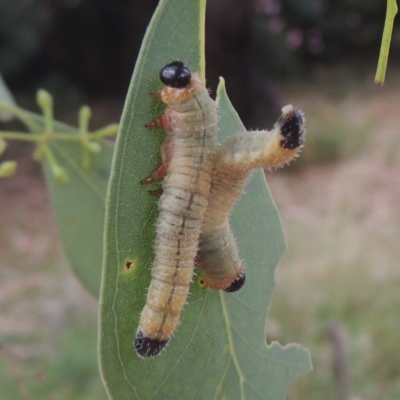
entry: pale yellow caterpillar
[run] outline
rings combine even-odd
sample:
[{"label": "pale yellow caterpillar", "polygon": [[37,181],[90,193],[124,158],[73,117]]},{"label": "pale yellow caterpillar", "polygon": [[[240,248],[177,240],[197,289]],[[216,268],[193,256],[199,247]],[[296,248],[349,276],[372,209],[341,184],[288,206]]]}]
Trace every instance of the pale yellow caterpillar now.
[{"label": "pale yellow caterpillar", "polygon": [[282,114],[271,131],[261,131],[245,132],[231,137],[220,147],[216,159],[208,208],[203,224],[196,264],[204,272],[203,281],[204,286],[231,292],[238,290],[242,287],[245,281],[245,277],[238,249],[229,224],[229,215],[238,198],[243,192],[252,170],[259,168],[272,168],[279,167],[287,163],[297,156],[303,144],[305,132],[305,121],[303,113],[290,105],[286,105],[282,110]]},{"label": "pale yellow caterpillar", "polygon": [[135,341],[135,347],[139,356],[146,357],[157,355],[164,348],[176,328],[189,292],[189,285],[192,280],[194,271],[194,261],[198,248],[198,243],[204,216],[207,208],[217,143],[217,114],[216,107],[199,75],[190,72],[189,68],[181,62],[175,61],[163,67],[160,72],[160,79],[165,85],[155,96],[161,99],[167,106],[164,113],[146,126],[151,127],[163,127],[167,134],[161,148],[162,164],[141,182],[150,183],[163,179],[162,193],[158,205],[160,211],[156,225],[155,256],[151,271],[152,279],[148,290],[146,304],[141,314]]}]

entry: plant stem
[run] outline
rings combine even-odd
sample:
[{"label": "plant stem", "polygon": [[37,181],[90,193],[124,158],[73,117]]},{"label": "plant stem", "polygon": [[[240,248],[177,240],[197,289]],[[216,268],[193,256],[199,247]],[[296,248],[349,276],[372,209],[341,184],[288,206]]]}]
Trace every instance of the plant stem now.
[{"label": "plant stem", "polygon": [[385,78],[391,39],[393,29],[394,19],[398,11],[396,0],[387,0],[387,5],[385,22],[381,45],[378,63],[377,69],[375,77],[375,83],[379,85],[383,85]]},{"label": "plant stem", "polygon": [[41,134],[31,134],[23,132],[4,131],[0,131],[0,138],[5,139],[18,140],[36,142],[40,141],[40,140],[42,136]]}]

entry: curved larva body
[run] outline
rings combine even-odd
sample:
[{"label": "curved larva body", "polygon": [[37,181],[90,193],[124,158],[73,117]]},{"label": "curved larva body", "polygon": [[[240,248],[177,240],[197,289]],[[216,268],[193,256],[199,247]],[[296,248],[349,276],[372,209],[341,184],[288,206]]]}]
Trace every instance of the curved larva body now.
[{"label": "curved larva body", "polygon": [[192,280],[194,269],[194,261],[198,248],[198,243],[204,216],[207,207],[216,152],[217,115],[216,106],[198,75],[193,73],[189,85],[182,88],[164,87],[158,94],[167,107],[161,119],[166,131],[166,137],[162,147],[163,164],[167,166],[167,173],[163,182],[163,192],[158,204],[160,213],[156,224],[155,257],[152,267],[152,278],[148,291],[146,304],[142,312],[135,343],[138,354],[145,357],[156,355],[165,347],[166,343],[176,328],[189,292],[189,285]]},{"label": "curved larva body", "polygon": [[242,264],[237,246],[236,241],[230,228],[228,216],[237,200],[243,192],[248,180],[249,172],[237,178],[233,175],[227,175],[220,171],[216,170],[212,182],[212,187],[209,202],[209,206],[203,224],[198,253],[196,259],[196,266],[203,271],[203,283],[205,287],[209,287],[215,289],[233,291],[238,290],[240,286],[236,288],[231,286],[234,281],[239,278],[242,272]]},{"label": "curved larva body", "polygon": [[282,109],[282,114],[271,131],[258,131],[241,133],[230,138],[221,146],[218,152],[207,212],[204,221],[197,258],[198,266],[204,273],[204,285],[208,287],[230,291],[238,290],[243,285],[245,277],[242,271],[242,264],[236,243],[229,225],[229,215],[235,203],[243,192],[252,171],[257,168],[272,168],[281,166],[287,163],[297,156],[303,144],[305,131],[304,125],[305,121],[304,115],[289,104]]}]

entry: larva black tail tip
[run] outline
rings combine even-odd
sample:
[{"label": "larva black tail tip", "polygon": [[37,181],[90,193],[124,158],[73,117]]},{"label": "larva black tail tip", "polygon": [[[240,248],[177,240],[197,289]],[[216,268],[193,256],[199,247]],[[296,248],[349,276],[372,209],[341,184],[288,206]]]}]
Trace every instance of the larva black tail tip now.
[{"label": "larva black tail tip", "polygon": [[156,339],[152,339],[145,337],[143,333],[139,331],[136,336],[134,343],[137,352],[139,356],[144,357],[152,357],[158,355],[165,347],[168,341],[161,341]]},{"label": "larva black tail tip", "polygon": [[225,293],[226,292],[230,293],[235,292],[242,288],[246,280],[246,277],[244,272],[241,272],[237,277],[231,284],[228,288],[225,289]]},{"label": "larva black tail tip", "polygon": [[295,149],[299,147],[303,144],[304,140],[305,128],[305,121],[304,114],[299,110],[295,108],[291,105],[288,105],[282,108],[282,114],[278,121],[280,126],[280,130],[282,135],[285,139],[280,142],[282,148],[289,149]]}]

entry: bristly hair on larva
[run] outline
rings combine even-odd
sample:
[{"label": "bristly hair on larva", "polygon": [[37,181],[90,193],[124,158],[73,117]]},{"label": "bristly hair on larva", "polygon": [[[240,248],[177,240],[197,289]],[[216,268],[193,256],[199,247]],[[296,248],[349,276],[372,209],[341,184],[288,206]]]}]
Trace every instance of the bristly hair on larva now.
[{"label": "bristly hair on larva", "polygon": [[139,357],[150,357],[158,354],[164,349],[177,326],[189,292],[189,285],[193,278],[195,261],[204,274],[204,286],[231,292],[239,290],[246,280],[236,243],[229,225],[229,215],[237,199],[243,192],[251,171],[256,168],[275,168],[285,164],[295,157],[302,145],[305,131],[303,114],[289,105],[282,108],[282,114],[272,131],[248,132],[231,137],[218,150],[216,136],[218,119],[215,105],[198,74],[192,74],[187,66],[178,60],[163,66],[160,72],[160,79],[164,85],[160,91],[152,94],[167,105],[164,114],[145,125],[150,128],[164,128],[166,135],[161,148],[162,163],[140,183],[147,184],[163,180],[162,188],[149,192],[160,197],[158,207],[160,212],[156,224],[155,257],[152,267],[152,278],[134,343]]},{"label": "bristly hair on larva", "polygon": [[225,141],[219,149],[216,159],[216,164],[212,180],[209,202],[200,237],[199,249],[196,258],[196,266],[203,271],[203,286],[230,292],[239,290],[245,284],[245,275],[237,244],[230,227],[229,216],[235,203],[243,192],[252,171],[257,168],[277,168],[285,165],[296,157],[303,145],[305,133],[305,121],[304,114],[290,105],[283,107],[281,115],[271,131],[258,131],[246,132],[235,135]]},{"label": "bristly hair on larva", "polygon": [[217,146],[217,112],[215,103],[211,98],[199,75],[191,72],[185,64],[179,61],[174,61],[164,66],[160,72],[160,79],[164,85],[160,91],[152,94],[167,105],[163,114],[146,125],[150,128],[165,128],[165,138],[161,147],[162,163],[147,177],[140,182],[146,184],[163,180],[161,196],[158,203],[159,215],[156,224],[156,238],[154,248],[155,256],[151,270],[152,279],[148,290],[146,303],[141,313],[139,325],[134,344],[138,355],[142,357],[155,356],[162,351],[179,323],[180,315],[187,298],[194,271],[194,260],[197,252],[200,233],[208,202]]}]

